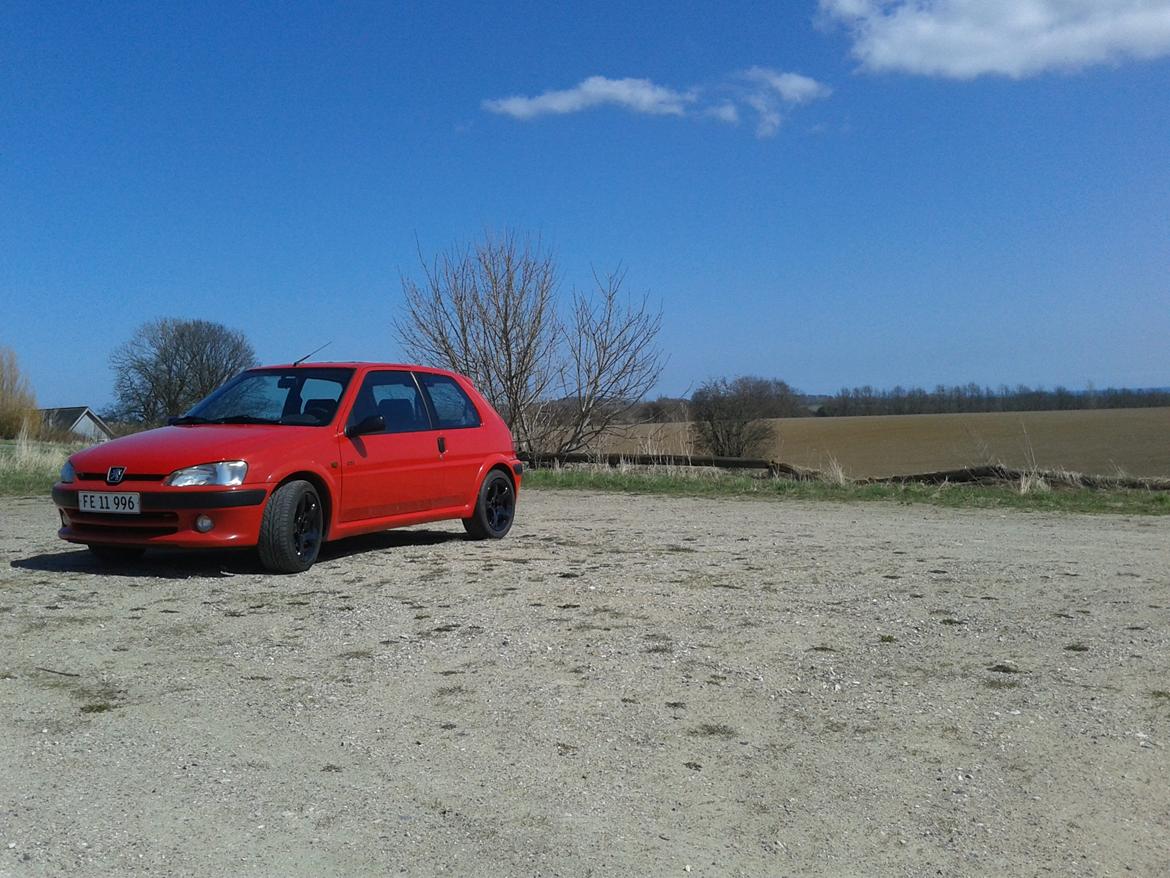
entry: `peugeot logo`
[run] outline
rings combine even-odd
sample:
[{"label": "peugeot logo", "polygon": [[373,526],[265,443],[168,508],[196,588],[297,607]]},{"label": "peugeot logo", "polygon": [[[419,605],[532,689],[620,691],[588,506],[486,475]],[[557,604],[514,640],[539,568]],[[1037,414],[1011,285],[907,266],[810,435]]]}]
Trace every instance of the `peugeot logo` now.
[{"label": "peugeot logo", "polygon": [[122,480],[125,473],[126,467],[122,466],[114,466],[109,468],[106,479],[107,483],[111,485],[119,484]]}]

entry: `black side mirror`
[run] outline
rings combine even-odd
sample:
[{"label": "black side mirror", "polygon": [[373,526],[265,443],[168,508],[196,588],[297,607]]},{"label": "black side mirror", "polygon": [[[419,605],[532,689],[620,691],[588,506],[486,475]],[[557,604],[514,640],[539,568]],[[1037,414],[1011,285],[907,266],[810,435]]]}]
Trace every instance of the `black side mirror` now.
[{"label": "black side mirror", "polygon": [[385,431],[385,419],[380,415],[370,415],[358,423],[346,426],[345,435],[350,438],[368,434],[379,433]]}]

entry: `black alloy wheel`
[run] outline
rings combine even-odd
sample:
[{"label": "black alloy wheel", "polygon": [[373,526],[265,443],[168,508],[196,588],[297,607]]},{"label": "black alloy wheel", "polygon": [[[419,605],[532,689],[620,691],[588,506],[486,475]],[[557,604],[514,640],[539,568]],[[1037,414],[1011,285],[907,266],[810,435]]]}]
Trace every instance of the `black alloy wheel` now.
[{"label": "black alloy wheel", "polygon": [[323,540],[324,528],[323,506],[315,488],[309,482],[297,480],[281,485],[271,496],[264,510],[257,549],[264,567],[272,572],[295,573],[308,570],[316,560]]},{"label": "black alloy wheel", "polygon": [[474,539],[499,539],[506,535],[511,527],[515,516],[516,494],[510,478],[500,470],[491,470],[481,486],[477,503],[472,517],[463,520],[464,527]]},{"label": "black alloy wheel", "polygon": [[322,512],[320,503],[314,491],[307,491],[300,496],[294,516],[293,531],[293,539],[295,551],[298,557],[315,559],[320,547],[322,524]]}]

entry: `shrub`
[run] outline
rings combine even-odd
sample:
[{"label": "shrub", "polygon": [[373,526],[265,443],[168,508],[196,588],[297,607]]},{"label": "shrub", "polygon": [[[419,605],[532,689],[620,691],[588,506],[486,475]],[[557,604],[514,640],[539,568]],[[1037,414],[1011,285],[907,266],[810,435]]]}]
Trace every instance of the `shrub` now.
[{"label": "shrub", "polygon": [[23,431],[27,434],[36,434],[40,426],[35,396],[27,379],[20,371],[15,353],[7,347],[0,347],[0,437],[13,438]]},{"label": "shrub", "polygon": [[775,438],[775,428],[764,419],[796,416],[806,414],[795,391],[783,381],[742,375],[729,381],[725,378],[707,381],[691,397],[691,413],[697,439],[701,447],[716,456],[745,457],[766,453]]}]

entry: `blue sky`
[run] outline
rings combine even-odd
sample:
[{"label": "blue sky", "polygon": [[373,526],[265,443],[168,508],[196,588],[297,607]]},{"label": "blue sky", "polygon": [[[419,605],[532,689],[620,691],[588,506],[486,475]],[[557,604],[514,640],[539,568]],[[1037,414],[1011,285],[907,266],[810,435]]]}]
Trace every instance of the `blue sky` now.
[{"label": "blue sky", "polygon": [[108,354],[143,321],[160,316],[203,317],[243,330],[266,362],[291,360],[328,340],[334,358],[398,359],[390,324],[401,305],[400,276],[417,273],[416,242],[428,253],[503,227],[539,234],[560,259],[566,290],[621,262],[630,291],[662,303],[668,365],[659,390],[680,394],[708,377],[749,373],[779,377],[806,391],[945,382],[1163,386],[1170,376],[1170,0],[793,0],[779,3],[447,4],[6,4],[0,43],[0,344],[14,348],[43,405],[109,404],[113,393]]}]

